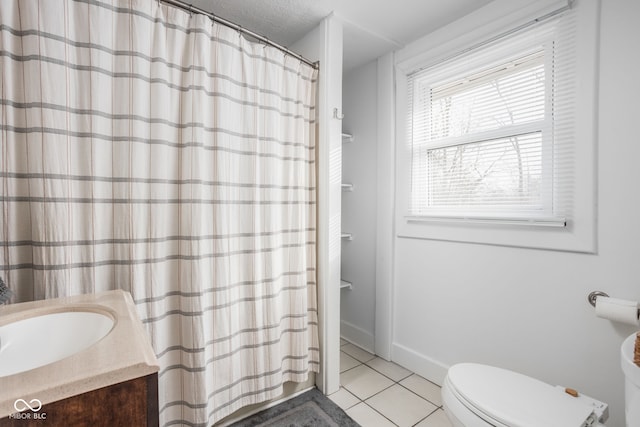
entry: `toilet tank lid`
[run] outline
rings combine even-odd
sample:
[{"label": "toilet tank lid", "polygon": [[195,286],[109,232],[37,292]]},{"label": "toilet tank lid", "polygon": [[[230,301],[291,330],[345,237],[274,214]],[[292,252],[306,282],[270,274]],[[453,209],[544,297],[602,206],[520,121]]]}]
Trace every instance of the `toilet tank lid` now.
[{"label": "toilet tank lid", "polygon": [[448,371],[447,381],[458,397],[463,399],[468,407],[479,415],[483,415],[508,426],[519,427],[577,427],[584,426],[586,421],[594,413],[591,408],[560,389],[528,376],[504,369],[473,363],[463,363],[452,366]]}]

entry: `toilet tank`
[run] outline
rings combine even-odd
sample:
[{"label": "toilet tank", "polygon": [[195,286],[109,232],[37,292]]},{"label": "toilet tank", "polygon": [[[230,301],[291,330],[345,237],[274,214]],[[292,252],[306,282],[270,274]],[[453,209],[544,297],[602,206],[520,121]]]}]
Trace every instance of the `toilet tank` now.
[{"label": "toilet tank", "polygon": [[632,427],[640,426],[640,367],[633,363],[636,334],[634,333],[623,342],[621,349],[621,362],[622,368],[625,378],[625,411],[626,427]]}]

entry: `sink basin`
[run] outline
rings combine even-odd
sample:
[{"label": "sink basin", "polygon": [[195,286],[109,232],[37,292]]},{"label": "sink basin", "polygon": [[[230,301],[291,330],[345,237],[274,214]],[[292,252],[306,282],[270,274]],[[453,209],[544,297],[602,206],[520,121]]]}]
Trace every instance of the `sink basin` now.
[{"label": "sink basin", "polygon": [[108,334],[114,326],[114,319],[107,312],[85,311],[66,311],[36,316],[13,322],[0,327],[0,378],[37,368],[63,359],[90,347]]},{"label": "sink basin", "polygon": [[[16,412],[16,400],[21,399],[30,404],[35,397],[44,405],[139,378],[158,374],[159,366],[148,332],[141,320],[131,294],[122,290],[112,290],[103,292],[91,293],[2,305],[0,311],[0,425],[4,426],[4,420]],[[54,416],[59,424],[74,424],[66,418]],[[23,415],[29,415],[28,407]]]}]

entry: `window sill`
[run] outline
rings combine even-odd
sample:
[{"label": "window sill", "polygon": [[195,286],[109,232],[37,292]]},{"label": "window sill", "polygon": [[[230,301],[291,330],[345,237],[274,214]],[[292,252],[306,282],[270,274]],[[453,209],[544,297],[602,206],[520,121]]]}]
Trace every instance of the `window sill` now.
[{"label": "window sill", "polygon": [[398,238],[405,238],[477,244],[582,253],[597,253],[597,247],[595,229],[595,223],[591,221],[578,221],[571,219],[564,222],[552,222],[551,225],[540,222],[536,224],[522,220],[514,221],[503,219],[498,220],[478,219],[423,217],[414,217],[406,216],[397,218],[396,227]]},{"label": "window sill", "polygon": [[566,218],[558,217],[500,217],[478,216],[450,215],[425,215],[421,216],[405,216],[405,220],[409,223],[429,222],[436,223],[469,224],[476,224],[481,225],[485,224],[492,225],[500,225],[544,227],[548,227],[563,228],[567,226],[567,222]]}]

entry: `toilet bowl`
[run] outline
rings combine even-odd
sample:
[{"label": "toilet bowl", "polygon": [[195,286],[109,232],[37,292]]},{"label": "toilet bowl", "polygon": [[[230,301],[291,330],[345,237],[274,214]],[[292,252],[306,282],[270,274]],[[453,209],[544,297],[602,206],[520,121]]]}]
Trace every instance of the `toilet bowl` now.
[{"label": "toilet bowl", "polygon": [[454,427],[591,427],[602,426],[608,415],[608,408],[606,404],[583,395],[574,397],[566,393],[564,388],[552,386],[543,382],[512,371],[485,365],[470,363],[463,363],[452,366],[449,370],[442,388],[442,395],[444,410]]},{"label": "toilet bowl", "polygon": [[621,364],[625,379],[625,417],[627,427],[640,426],[640,367],[634,364],[633,360],[636,334],[632,334],[624,341],[621,347]]}]

